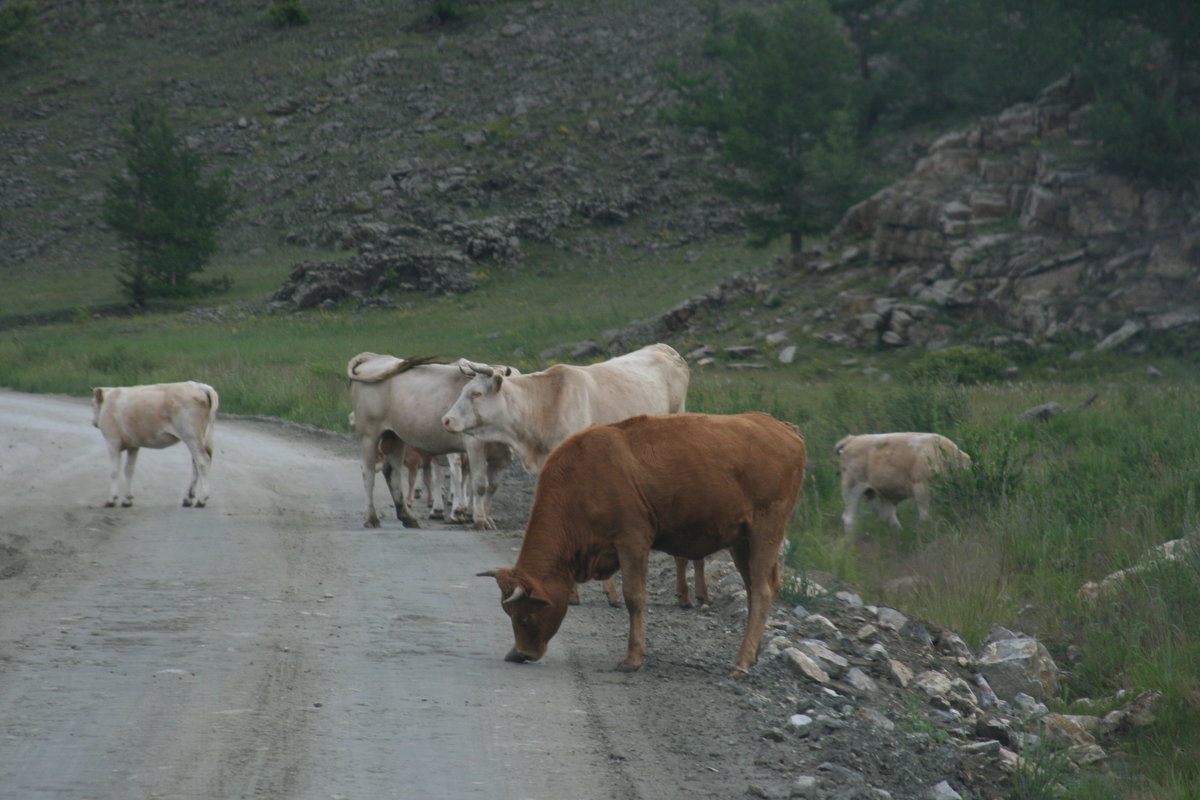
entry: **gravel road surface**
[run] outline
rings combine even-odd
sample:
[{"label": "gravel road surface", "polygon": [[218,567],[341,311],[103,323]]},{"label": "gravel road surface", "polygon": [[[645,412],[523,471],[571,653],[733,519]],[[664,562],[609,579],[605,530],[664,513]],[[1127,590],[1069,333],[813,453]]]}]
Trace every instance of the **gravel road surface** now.
[{"label": "gravel road surface", "polygon": [[271,420],[220,416],[209,507],[181,508],[190,469],[186,447],[143,451],[133,482],[133,508],[103,508],[110,467],[86,399],[0,391],[0,797],[99,800],[138,798],[348,798],[637,799],[741,797],[766,765],[754,763],[755,713],[745,685],[723,677],[740,641],[740,621],[672,607],[669,559],[653,562],[646,667],[634,676],[615,672],[627,629],[627,615],[602,603],[598,585],[586,587],[583,605],[573,609],[542,663],[516,666],[501,660],[513,640],[494,582],[474,573],[513,562],[533,487],[528,477],[511,467],[498,494],[500,531],[482,532],[438,522],[407,530],[390,518],[377,531],[362,528],[364,500],[351,438]]}]

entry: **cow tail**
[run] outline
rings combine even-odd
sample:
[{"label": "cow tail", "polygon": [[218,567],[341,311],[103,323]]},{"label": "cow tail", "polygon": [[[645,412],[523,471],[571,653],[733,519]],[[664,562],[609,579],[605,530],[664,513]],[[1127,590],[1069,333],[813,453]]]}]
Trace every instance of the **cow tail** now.
[{"label": "cow tail", "polygon": [[439,356],[425,356],[407,359],[396,359],[397,363],[386,371],[379,374],[365,377],[358,374],[358,370],[363,364],[380,356],[374,353],[364,352],[352,358],[347,366],[347,376],[350,380],[369,383],[375,383],[382,382],[396,375],[425,364],[445,364],[445,360]]},{"label": "cow tail", "polygon": [[211,460],[214,450],[214,440],[215,424],[219,403],[219,397],[216,391],[211,387],[206,385],[202,390],[206,398],[208,405],[208,412],[205,429],[204,438],[204,443],[206,451]]}]

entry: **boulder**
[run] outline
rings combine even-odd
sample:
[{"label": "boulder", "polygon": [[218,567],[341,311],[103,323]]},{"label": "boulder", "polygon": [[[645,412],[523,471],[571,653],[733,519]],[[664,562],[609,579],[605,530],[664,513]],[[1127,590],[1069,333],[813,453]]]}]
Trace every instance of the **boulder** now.
[{"label": "boulder", "polygon": [[1058,669],[1049,652],[1041,643],[1030,637],[1015,636],[990,642],[983,647],[977,658],[978,671],[983,674],[997,696],[1010,701],[1021,692],[1038,699],[1049,697],[1058,689]]}]

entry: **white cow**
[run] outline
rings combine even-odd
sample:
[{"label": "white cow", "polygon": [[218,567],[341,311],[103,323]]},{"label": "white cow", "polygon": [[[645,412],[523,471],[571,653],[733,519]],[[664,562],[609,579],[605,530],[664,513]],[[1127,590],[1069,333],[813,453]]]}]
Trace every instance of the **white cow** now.
[{"label": "white cow", "polygon": [[[387,458],[395,448],[403,448],[402,465],[406,475],[406,503],[411,509],[418,494],[417,480],[419,476],[425,489],[426,504],[430,507],[430,519],[444,519],[444,479],[446,471],[451,468],[450,456],[432,456],[402,442],[391,431],[384,431],[377,448],[375,471],[382,473],[390,494],[394,494],[393,483],[395,472],[392,459]],[[456,473],[457,485],[450,490],[461,494],[461,473]],[[351,411],[347,418],[350,426],[355,427],[355,414]],[[434,469],[435,462],[443,469]]]},{"label": "white cow", "polygon": [[[511,462],[511,451],[504,445],[492,445],[445,430],[440,423],[441,412],[453,401],[468,380],[457,365],[439,364],[428,358],[405,359],[365,352],[351,359],[347,366],[356,433],[360,444],[362,475],[368,503],[365,527],[380,527],[373,497],[376,459],[381,445],[386,449],[385,456],[398,475],[404,450],[396,445],[404,443],[431,455],[466,452],[472,465],[483,465],[462,478],[462,485],[470,484],[470,502],[475,528],[495,528],[490,509],[500,470]],[[387,481],[399,517],[406,527],[420,527],[410,510],[399,480]],[[468,498],[453,490],[456,481],[452,481],[452,519],[466,519]]]},{"label": "white cow", "polygon": [[[112,508],[119,501],[125,508],[132,505],[131,483],[140,447],[161,449],[183,441],[191,452],[192,478],[182,506],[204,507],[210,496],[208,473],[212,459],[215,421],[219,403],[218,393],[209,385],[192,381],[183,382],[123,387],[95,387],[92,391],[93,424],[104,435],[111,462],[110,496],[105,505]],[[121,452],[126,453],[123,472],[121,462]]]},{"label": "white cow", "polygon": [[968,468],[971,458],[945,436],[933,433],[899,432],[846,436],[836,444],[835,451],[838,456],[844,507],[842,519],[845,532],[850,533],[855,526],[863,498],[878,498],[883,506],[884,517],[889,525],[900,528],[896,513],[897,504],[910,497],[917,503],[919,520],[923,523],[928,520],[932,478],[950,468]]},{"label": "white cow", "polygon": [[[641,414],[661,415],[683,412],[690,378],[688,364],[674,349],[660,342],[591,366],[556,365],[535,374],[508,376],[500,368],[466,361],[461,367],[472,378],[441,418],[445,430],[511,446],[529,472],[536,475],[551,452],[570,435],[592,425],[613,423]],[[681,606],[691,606],[686,579],[686,559],[677,559],[677,592]],[[702,603],[709,599],[703,571],[703,560],[694,561],[697,594]],[[603,584],[611,604],[618,604],[615,587],[611,578]]]}]

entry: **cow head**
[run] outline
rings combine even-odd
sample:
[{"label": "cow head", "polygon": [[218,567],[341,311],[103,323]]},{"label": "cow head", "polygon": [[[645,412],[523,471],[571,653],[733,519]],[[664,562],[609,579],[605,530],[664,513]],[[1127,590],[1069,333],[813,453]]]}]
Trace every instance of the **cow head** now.
[{"label": "cow head", "polygon": [[92,398],[93,422],[93,427],[100,427],[100,412],[104,397],[104,388],[98,387],[94,387],[92,391],[93,393]]},{"label": "cow head", "polygon": [[521,663],[538,660],[545,654],[550,639],[555,635],[565,616],[568,606],[565,596],[555,599],[539,581],[514,569],[502,568],[477,574],[494,578],[501,589],[502,607],[510,618],[515,638],[514,646],[505,657],[506,661]]},{"label": "cow head", "polygon": [[465,361],[460,363],[459,369],[471,378],[462,389],[456,401],[443,416],[442,423],[445,429],[453,433],[466,433],[480,435],[503,423],[507,417],[503,405],[504,401],[500,394],[505,379],[512,371],[506,367],[497,367]]}]

